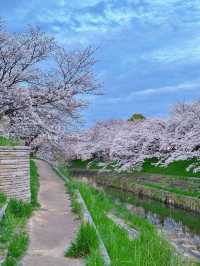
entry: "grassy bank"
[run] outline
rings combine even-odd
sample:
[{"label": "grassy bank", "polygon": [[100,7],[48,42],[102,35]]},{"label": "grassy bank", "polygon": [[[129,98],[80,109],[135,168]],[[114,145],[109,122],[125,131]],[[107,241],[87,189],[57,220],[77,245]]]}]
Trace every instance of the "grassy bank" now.
[{"label": "grassy bank", "polygon": [[23,145],[23,142],[21,140],[17,140],[15,139],[9,138],[2,136],[0,136],[0,146],[18,146]]},{"label": "grassy bank", "polygon": [[32,213],[36,206],[38,206],[37,195],[39,187],[38,175],[35,163],[32,160],[30,163],[30,170],[31,176],[30,180],[31,184],[31,203],[25,203],[21,201],[14,199],[10,200],[5,214],[0,224],[0,247],[1,255],[4,256],[6,255],[6,259],[2,265],[5,266],[17,266],[21,258],[24,254],[28,246],[29,238],[27,231],[26,225],[29,218],[31,217]]},{"label": "grassy bank", "polygon": [[[145,219],[132,214],[126,208],[119,204],[114,203],[105,193],[96,190],[90,187],[85,184],[76,182],[77,183],[73,183],[73,189],[78,188],[87,205],[103,241],[107,249],[113,265],[118,266],[128,266],[133,265],[138,266],[147,265],[158,266],[163,265],[168,266],[198,265],[188,261],[183,261],[179,256],[175,255],[173,248],[159,235],[153,225],[151,225]],[[139,237],[134,240],[130,240],[126,231],[117,226],[113,221],[108,218],[107,214],[111,212],[125,221],[129,226],[134,228],[139,231]],[[87,259],[87,265],[91,266],[95,265],[102,266],[102,260],[97,249],[93,249]],[[79,214],[80,208],[73,203],[73,206]]]},{"label": "grassy bank", "polygon": [[[195,212],[200,213],[200,199],[197,197],[188,197],[188,194],[184,196],[184,191],[180,190],[180,193],[171,192],[166,189],[162,189],[156,185],[156,187],[151,186],[143,176],[143,178],[137,177],[138,178],[131,177],[127,177],[112,175],[96,175],[92,174],[94,175],[87,176],[87,180],[92,183],[96,183],[97,185],[107,187],[119,189],[123,191],[132,193],[136,195],[143,196],[165,203],[169,205],[178,207],[179,208]],[[81,178],[86,175],[74,175],[74,177]]]},{"label": "grassy bank", "polygon": [[73,161],[69,164],[69,170],[72,175],[76,176],[76,174],[84,176],[100,176],[105,175],[108,179],[113,177],[120,182],[120,178],[127,178],[127,182],[139,184],[143,185],[146,187],[157,189],[162,191],[171,192],[180,195],[198,198],[200,198],[200,177],[200,173],[194,173],[186,171],[186,169],[188,166],[197,162],[195,159],[191,160],[174,162],[170,164],[166,167],[155,166],[156,160],[154,159],[144,161],[143,168],[138,172],[127,173],[125,172],[121,173],[117,173],[111,170],[108,172],[99,171],[98,166],[97,168],[98,163],[96,160],[92,161],[83,161],[79,160]]},{"label": "grassy bank", "polygon": [[200,187],[197,187],[198,190],[192,191],[184,189],[186,190],[184,190],[180,188],[167,185],[162,185],[162,182],[161,184],[155,183],[147,182],[145,183],[144,184],[144,185],[150,188],[154,188],[156,189],[165,191],[170,192],[181,195],[186,196],[197,198],[200,198]]},{"label": "grassy bank", "polygon": [[84,161],[78,160],[74,161],[69,164],[69,170],[73,176],[83,176],[94,179],[100,185],[110,186],[127,191],[144,195],[162,202],[165,202],[178,207],[193,211],[200,212],[200,178],[198,173],[194,174],[186,171],[186,168],[193,163],[197,162],[197,160],[178,161],[170,164],[166,167],[155,166],[156,160],[152,159],[150,160],[146,160],[141,171],[130,173],[122,172],[124,173],[116,173],[112,171],[106,172],[101,172],[97,169],[98,161]]},{"label": "grassy bank", "polygon": [[[140,171],[133,171],[132,174],[154,174],[173,177],[180,179],[183,179],[189,177],[200,177],[200,173],[193,173],[190,169],[190,171],[185,170],[192,164],[198,163],[198,159],[183,160],[175,161],[164,167],[156,165],[155,164],[159,161],[156,159],[146,159],[144,162]],[[96,160],[85,160],[85,161],[78,159],[80,160],[74,160],[69,163],[69,169],[89,169],[95,171],[102,170],[101,162],[95,159]],[[105,170],[109,170],[111,172],[115,172],[114,169],[115,164],[110,163],[104,164]],[[125,170],[122,174],[126,174]]]},{"label": "grassy bank", "polygon": [[[81,225],[78,233],[76,238],[73,240],[71,244],[66,251],[65,254],[66,257],[79,258],[85,259],[85,265],[88,266],[102,266],[104,265],[103,260],[100,254],[98,237],[94,228],[94,227],[89,224],[84,222],[83,215],[83,211],[80,204],[77,199],[77,195],[76,193],[77,189],[77,185],[74,182],[70,181],[65,184],[67,190],[71,197],[72,209],[72,210],[78,217],[81,221]],[[62,174],[66,173],[66,170],[63,168],[59,170],[62,170]]]},{"label": "grassy bank", "polygon": [[114,199],[118,199],[126,204],[130,204],[137,207],[142,207],[147,212],[155,213],[156,214],[160,216],[163,220],[168,217],[170,217],[177,222],[181,222],[191,230],[194,234],[199,234],[200,236],[200,216],[191,213],[177,208],[170,208],[168,207],[164,204],[160,202],[146,198],[141,198],[136,196],[132,193],[122,193],[122,191],[118,189],[108,188],[104,188],[105,191]]},{"label": "grassy bank", "polygon": [[28,235],[26,232],[26,223],[28,219],[32,213],[32,205],[30,204],[21,202],[14,199],[11,199],[7,208],[5,215],[0,224],[0,237],[1,251],[5,253],[5,255],[7,251],[6,259],[2,266],[16,266],[19,260],[26,250],[28,245]]},{"label": "grassy bank", "polygon": [[[187,171],[186,169],[192,164],[197,163],[197,159],[184,160],[176,161],[171,163],[165,167],[157,166],[153,164],[157,162],[157,160],[155,159],[149,159],[144,162],[141,172],[146,173],[151,173],[156,174],[173,176],[182,177],[200,177],[200,173],[194,173],[191,171]],[[200,166],[200,161],[199,164]]]}]

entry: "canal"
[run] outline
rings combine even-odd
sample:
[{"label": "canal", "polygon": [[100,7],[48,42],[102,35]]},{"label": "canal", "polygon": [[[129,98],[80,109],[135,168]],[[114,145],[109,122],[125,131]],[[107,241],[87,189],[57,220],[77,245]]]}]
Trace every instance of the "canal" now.
[{"label": "canal", "polygon": [[156,201],[145,197],[141,197],[137,196],[132,193],[121,191],[123,190],[103,187],[104,191],[116,201],[121,203],[125,205],[129,210],[131,212],[147,219],[151,223],[155,225],[159,232],[161,232],[175,247],[178,251],[186,256],[188,256],[200,261],[200,215],[190,212],[172,207]]}]

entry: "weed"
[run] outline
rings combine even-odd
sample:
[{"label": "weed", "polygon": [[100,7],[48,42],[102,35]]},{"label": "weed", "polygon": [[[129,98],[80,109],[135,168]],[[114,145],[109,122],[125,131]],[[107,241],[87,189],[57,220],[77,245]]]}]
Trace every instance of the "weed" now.
[{"label": "weed", "polygon": [[31,204],[27,203],[24,202],[20,200],[20,201],[15,199],[11,199],[9,203],[9,209],[12,214],[16,217],[21,218],[29,218],[31,216],[33,208]]},{"label": "weed", "polygon": [[27,233],[24,232],[17,235],[16,234],[13,240],[10,244],[8,250],[8,257],[17,258],[21,257],[27,248],[28,244],[29,238]]},{"label": "weed", "polygon": [[74,242],[72,242],[71,246],[70,246],[65,255],[65,256],[70,257],[80,258],[81,257],[85,257],[90,254],[90,253],[93,247],[94,248],[96,249],[98,246],[98,241],[95,229],[90,225],[88,224],[82,224],[78,233],[77,237]]},{"label": "weed", "polygon": [[0,207],[2,207],[5,203],[7,198],[5,194],[1,192],[0,193]]},{"label": "weed", "polygon": [[7,257],[5,262],[3,262],[2,266],[17,266],[17,260],[16,259],[11,257]]},{"label": "weed", "polygon": [[38,174],[36,165],[34,161],[32,160],[30,160],[30,180],[31,196],[31,202],[32,206],[37,207],[41,206],[40,205],[38,202],[38,198],[39,186],[40,186],[39,181],[39,176]]}]

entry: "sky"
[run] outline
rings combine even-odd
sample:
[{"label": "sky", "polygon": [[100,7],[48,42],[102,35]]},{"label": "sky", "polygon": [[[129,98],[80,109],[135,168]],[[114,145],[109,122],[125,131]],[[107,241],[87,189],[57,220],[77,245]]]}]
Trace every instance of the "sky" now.
[{"label": "sky", "polygon": [[72,0],[6,0],[1,3],[0,16],[6,21],[10,30],[15,31],[23,30],[27,24],[40,26],[43,30],[52,35],[68,49],[83,48],[89,45],[99,46],[96,56],[98,62],[94,70],[97,77],[103,84],[103,95],[88,97],[91,103],[88,109],[83,112],[87,126],[94,124],[97,120],[116,119],[127,119],[136,111],[150,117],[166,117],[175,103],[182,101],[190,101],[200,98],[200,0],[194,0]]}]

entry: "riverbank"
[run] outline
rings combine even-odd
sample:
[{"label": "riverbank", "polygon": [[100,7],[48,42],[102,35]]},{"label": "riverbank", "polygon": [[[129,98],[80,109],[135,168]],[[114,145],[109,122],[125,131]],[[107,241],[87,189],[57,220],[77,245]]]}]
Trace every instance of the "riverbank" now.
[{"label": "riverbank", "polygon": [[[157,231],[154,226],[150,224],[147,220],[129,211],[124,205],[114,201],[103,192],[95,189],[86,184],[74,181],[73,182],[73,189],[79,189],[80,192],[91,214],[100,235],[105,245],[111,260],[112,265],[121,266],[122,264],[126,266],[133,265],[139,266],[144,265],[152,265],[157,266],[164,265],[166,266],[198,265],[198,263],[189,260],[185,258],[184,259],[176,253],[174,249]],[[134,239],[130,239],[126,230],[122,229],[118,224],[109,217],[114,217],[113,216],[122,221],[131,228],[137,231],[139,235]],[[87,266],[94,265],[102,266],[98,251],[93,249],[92,249],[87,262]],[[75,205],[79,213],[81,209],[76,205]]]},{"label": "riverbank", "polygon": [[148,174],[141,176],[137,174],[119,174],[100,172],[94,170],[84,169],[69,169],[71,175],[75,177],[85,177],[95,181],[99,185],[120,189],[124,191],[131,192],[135,194],[148,197],[154,199],[172,206],[195,212],[200,213],[200,208],[199,189],[199,178],[190,180],[178,180],[174,178],[162,176],[154,174]]}]

